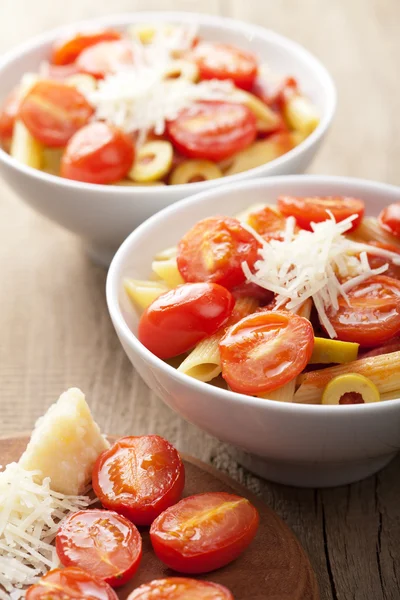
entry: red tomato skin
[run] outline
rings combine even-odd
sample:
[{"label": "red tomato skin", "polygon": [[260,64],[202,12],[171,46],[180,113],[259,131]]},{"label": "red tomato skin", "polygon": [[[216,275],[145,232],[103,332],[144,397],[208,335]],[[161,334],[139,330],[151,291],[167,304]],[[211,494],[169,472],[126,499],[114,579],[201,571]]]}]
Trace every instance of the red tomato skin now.
[{"label": "red tomato skin", "polygon": [[[167,123],[167,132],[170,139],[178,153],[190,158],[205,159],[217,162],[230,157],[248,146],[255,140],[257,133],[256,117],[246,106],[235,103],[216,101],[199,101],[189,108],[183,110],[176,119]],[[222,124],[218,129],[216,125],[216,119],[225,113],[233,114],[235,118],[231,122]],[[206,120],[205,129],[192,131],[190,124],[197,119]],[[208,131],[206,126],[209,121]]]},{"label": "red tomato skin", "polygon": [[[385,264],[389,264],[387,271],[383,272],[385,276],[400,280],[400,266],[393,263],[389,260],[384,257],[378,256],[368,252],[368,258],[370,266],[373,269],[378,268]],[[368,245],[369,245],[388,250],[396,253],[400,255],[400,247],[398,247],[393,244],[389,244],[373,241],[368,241]]]},{"label": "red tomato skin", "polygon": [[352,222],[352,226],[347,233],[349,233],[357,228],[360,224],[364,215],[365,207],[363,201],[357,198],[345,197],[341,196],[335,197],[304,197],[282,196],[277,199],[278,210],[286,217],[291,216],[295,217],[298,226],[304,229],[311,231],[311,221],[316,223],[326,221],[329,217],[327,210],[331,211],[337,223],[354,214],[358,217]]},{"label": "red tomato skin", "polygon": [[245,261],[252,268],[258,257],[259,244],[252,234],[247,231],[238,220],[233,218],[216,216],[201,220],[183,236],[178,245],[177,263],[179,271],[186,282],[210,281],[231,289],[244,283],[246,278],[241,265]]},{"label": "red tomato skin", "polygon": [[[138,526],[148,526],[166,509],[177,502],[181,497],[185,482],[185,469],[182,461],[176,449],[164,439],[156,435],[137,437],[133,436],[122,438],[99,456],[93,468],[92,481],[93,489],[103,506],[124,516]],[[168,459],[168,486],[154,498],[142,503],[138,500],[138,493],[132,494],[128,485],[123,484],[120,493],[115,493],[110,477],[119,467],[118,459],[122,457],[129,461],[132,457],[136,457],[135,448],[138,440],[145,440],[151,444],[155,444],[157,448],[163,445]],[[148,453],[145,461],[149,460]],[[157,460],[157,453],[154,458]]]},{"label": "red tomato skin", "polygon": [[115,592],[107,583],[76,567],[68,567],[64,569],[56,569],[49,572],[41,578],[39,582],[31,586],[27,591],[25,596],[26,600],[76,600],[86,598],[93,600],[119,600]]},{"label": "red tomato skin", "polygon": [[[106,582],[113,587],[120,587],[130,580],[139,568],[142,556],[142,541],[139,531],[127,518],[115,512],[98,509],[77,511],[62,522],[56,537],[56,550],[62,565],[82,568]],[[117,567],[112,575],[105,576],[104,571],[101,567],[103,560],[99,554],[106,553],[108,560]],[[93,539],[94,535],[101,544],[101,553],[94,543],[94,553],[99,555],[99,560],[89,554],[88,540]],[[120,566],[116,565],[117,558],[111,554],[116,551],[123,554],[124,563],[129,560],[129,565]],[[108,543],[108,539],[115,532],[114,546],[110,545],[110,555],[105,547]],[[105,525],[97,520],[108,521],[110,524],[107,534],[103,535]],[[78,526],[80,521],[88,525],[87,529]],[[91,536],[91,526],[95,528]],[[95,519],[95,523],[89,523]]]},{"label": "red tomato skin", "polygon": [[[127,600],[181,600],[183,591],[187,594],[191,592],[195,594],[192,599],[201,600],[204,591],[204,600],[234,600],[233,596],[227,588],[221,585],[206,581],[177,577],[172,577],[160,580],[155,580],[149,583],[144,584],[135,590],[128,596]],[[211,594],[215,591],[215,596]]]},{"label": "red tomato skin", "polygon": [[400,237],[400,202],[389,205],[382,210],[378,218],[379,223],[382,228],[383,229],[396,237]]},{"label": "red tomato skin", "polygon": [[97,79],[103,79],[108,74],[115,72],[120,67],[134,65],[134,59],[131,44],[125,40],[118,40],[116,41],[107,41],[101,42],[87,48],[80,53],[76,61],[77,68],[81,72],[91,75]]},{"label": "red tomato skin", "polygon": [[61,82],[52,80],[40,81],[34,85],[22,100],[20,104],[18,115],[34,138],[45,145],[51,147],[63,147],[78,130],[88,122],[94,111],[83,95],[76,89]]},{"label": "red tomato skin", "polygon": [[[196,45],[190,56],[196,63],[199,69],[201,80],[219,79],[224,80],[228,79],[232,80],[237,87],[247,90],[251,90],[257,75],[258,67],[256,57],[250,53],[228,44],[200,41]],[[218,58],[220,61],[218,65]]]},{"label": "red tomato skin", "polygon": [[75,36],[62,40],[60,40],[54,45],[52,53],[52,62],[54,65],[61,66],[68,65],[75,62],[82,51],[100,42],[120,40],[122,36],[118,31],[110,30],[105,30],[103,31],[88,33],[79,33]]},{"label": "red tomato skin", "polygon": [[1,108],[0,113],[0,140],[2,143],[6,143],[10,142],[13,132],[14,126],[20,103],[18,89],[14,89],[6,98]]},{"label": "red tomato skin", "polygon": [[[153,548],[158,558],[171,569],[179,573],[196,575],[210,572],[225,566],[238,558],[254,539],[259,525],[259,516],[257,511],[251,503],[244,499],[234,495],[220,492],[201,494],[185,498],[160,515],[153,523],[150,529],[150,537]],[[175,523],[179,518],[179,511],[191,501],[201,499],[201,497],[214,497],[216,501],[216,506],[220,506],[222,502],[244,501],[249,514],[245,528],[229,540],[224,540],[224,545],[218,547],[203,536],[201,540],[201,548],[197,548],[195,544],[191,545],[190,539],[183,542],[183,549],[174,539],[175,535],[169,537],[163,525],[170,519]],[[196,528],[196,543],[201,537],[201,530]]]},{"label": "red tomato skin", "polygon": [[283,238],[286,227],[286,218],[268,205],[263,208],[249,215],[247,221],[250,226],[266,240],[275,239],[282,240]]},{"label": "red tomato skin", "polygon": [[203,282],[199,283],[186,283],[161,295],[144,311],[139,322],[138,337],[141,343],[154,354],[160,358],[164,359],[179,355],[189,350],[203,339],[213,334],[226,323],[234,308],[234,298],[228,290],[221,286],[213,283]]},{"label": "red tomato skin", "polygon": [[61,163],[61,176],[68,179],[97,184],[109,184],[123,179],[129,171],[134,161],[134,146],[129,136],[117,129],[102,122],[95,122],[89,124],[78,131],[70,140],[63,155]]}]

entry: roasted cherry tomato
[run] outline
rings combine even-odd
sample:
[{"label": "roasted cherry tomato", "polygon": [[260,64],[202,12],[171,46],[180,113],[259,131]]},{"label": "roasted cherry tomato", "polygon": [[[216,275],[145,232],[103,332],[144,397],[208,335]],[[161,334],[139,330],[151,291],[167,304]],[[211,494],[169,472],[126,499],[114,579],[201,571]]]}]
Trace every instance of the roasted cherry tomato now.
[{"label": "roasted cherry tomato", "polygon": [[171,578],[156,580],[142,585],[131,593],[126,600],[235,600],[229,590],[223,586],[215,583],[186,578],[172,577]]},{"label": "roasted cherry tomato", "polygon": [[84,569],[114,587],[123,585],[131,578],[138,569],[142,555],[142,541],[139,531],[127,518],[113,511],[92,509],[75,512],[62,522],[56,537],[56,549],[61,562],[65,566],[75,566]]},{"label": "roasted cherry tomato", "polygon": [[103,30],[103,31],[80,33],[74,36],[58,41],[54,46],[52,54],[52,63],[55,65],[68,65],[75,62],[82,51],[101,42],[119,40],[122,36],[118,31],[112,30]]},{"label": "roasted cherry tomato", "polygon": [[258,527],[259,519],[257,509],[246,499],[235,495],[219,492],[221,493],[208,493],[187,497],[161,514],[153,523],[150,530],[150,536],[153,547],[158,558],[170,568],[181,573],[195,574],[204,573],[223,567],[237,558],[249,545],[254,538]]},{"label": "roasted cherry tomato", "polygon": [[295,378],[306,366],[311,356],[314,343],[314,332],[311,324],[307,319],[286,311],[263,311],[248,316],[229,328],[219,344],[222,370],[222,375],[232,390],[244,394],[257,394],[279,388]]},{"label": "roasted cherry tomato", "polygon": [[256,232],[266,239],[276,239],[281,240],[285,231],[286,225],[286,218],[276,210],[269,206],[266,206],[261,209],[249,215],[247,222]]},{"label": "roasted cherry tomato", "polygon": [[222,286],[212,283],[202,282],[200,283],[187,283],[162,294],[145,310],[140,319],[139,324],[138,337],[142,344],[158,357],[164,359],[177,356],[191,349],[200,341],[216,332],[220,327],[226,323],[233,310],[234,299],[231,293]]},{"label": "roasted cherry tomato", "polygon": [[19,108],[20,102],[18,89],[14,89],[6,98],[0,110],[0,142],[5,143],[10,142],[12,135],[15,121]]},{"label": "roasted cherry tomato", "polygon": [[92,481],[93,489],[104,507],[115,511],[125,516],[137,525],[150,525],[157,516],[167,508],[178,501],[184,488],[185,474],[184,466],[176,449],[164,439],[156,435],[122,438],[99,456],[94,467]]},{"label": "roasted cherry tomato", "polygon": [[[384,275],[396,279],[400,280],[400,265],[397,265],[390,261],[390,259],[370,253],[368,253],[368,258],[370,266],[373,269],[378,268],[385,264],[388,264],[388,269],[384,273]],[[400,247],[396,246],[393,244],[389,244],[373,241],[369,241],[368,245],[372,246],[393,252],[398,254],[400,259]]]},{"label": "roasted cherry tomato", "polygon": [[343,341],[355,342],[365,347],[373,347],[384,343],[400,332],[400,281],[381,275],[372,277],[348,291],[349,305],[344,298],[339,298],[339,308],[337,312],[329,314],[330,321],[336,331],[338,338]]},{"label": "roasted cherry tomato", "polygon": [[364,214],[364,202],[360,199],[342,196],[332,197],[301,197],[283,196],[278,199],[278,210],[285,216],[291,216],[295,217],[298,225],[304,229],[311,230],[311,222],[318,223],[329,219],[329,215],[328,211],[333,214],[336,222],[340,222],[353,215],[357,215],[357,218],[353,221],[352,226],[349,232],[354,230],[360,224]]},{"label": "roasted cherry tomato", "polygon": [[213,160],[217,162],[229,157],[250,145],[256,137],[256,118],[250,109],[243,105],[219,101],[197,102],[190,107],[183,110],[177,118],[167,124],[168,134],[178,152],[188,157],[195,158]]},{"label": "roasted cherry tomato", "polygon": [[134,148],[132,140],[120,130],[101,122],[94,122],[80,129],[69,142],[63,155],[61,163],[61,176],[66,178],[90,183],[103,184],[113,183],[124,178],[130,170],[134,159]]},{"label": "roasted cherry tomato", "polygon": [[400,202],[396,203],[393,203],[382,210],[378,218],[380,226],[386,231],[397,237],[400,237]]},{"label": "roasted cherry tomato", "polygon": [[69,141],[72,136],[86,124],[93,113],[93,109],[82,94],[78,90],[59,81],[50,80],[46,81],[40,81],[33,86],[21,102],[19,109],[19,116],[33,137],[45,145],[51,147],[62,147]]},{"label": "roasted cherry tomato", "polygon": [[130,66],[134,64],[134,60],[132,46],[127,40],[120,40],[118,41],[105,41],[89,47],[82,51],[79,55],[76,61],[76,65],[80,71],[91,75],[99,79],[103,78],[107,74],[113,73],[124,67]]},{"label": "roasted cherry tomato", "polygon": [[77,567],[69,567],[64,569],[57,569],[49,572],[36,583],[28,589],[25,596],[26,600],[83,600],[86,598],[89,600],[119,600],[113,589],[104,581]]},{"label": "roasted cherry tomato", "polygon": [[178,244],[177,265],[182,276],[187,282],[208,281],[220,284],[230,289],[244,282],[245,278],[242,267],[244,261],[252,268],[258,256],[259,244],[253,235],[246,230],[237,219],[217,216],[204,219],[198,223],[187,232]]},{"label": "roasted cherry tomato", "polygon": [[298,86],[297,82],[293,77],[289,77],[282,80],[274,80],[274,78],[269,79],[261,77],[256,80],[253,87],[252,92],[262,100],[266,104],[273,107],[281,108],[287,98],[292,95],[298,92]]},{"label": "roasted cherry tomato", "polygon": [[201,79],[217,79],[224,80],[229,79],[233,81],[236,86],[246,90],[250,90],[255,80],[258,68],[257,61],[254,55],[231,45],[204,41],[200,41],[195,47],[190,56],[196,63],[199,69]]}]

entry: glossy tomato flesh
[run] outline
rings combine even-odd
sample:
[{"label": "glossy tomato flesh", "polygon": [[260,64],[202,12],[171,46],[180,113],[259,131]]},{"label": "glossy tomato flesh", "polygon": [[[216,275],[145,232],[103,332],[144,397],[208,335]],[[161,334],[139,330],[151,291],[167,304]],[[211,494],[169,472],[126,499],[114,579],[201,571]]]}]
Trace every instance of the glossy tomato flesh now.
[{"label": "glossy tomato flesh", "polygon": [[149,583],[144,584],[135,590],[128,596],[127,600],[234,600],[233,596],[227,588],[221,585],[210,582],[200,581],[194,579],[175,577],[171,577],[165,579],[155,580]]},{"label": "glossy tomato flesh", "polygon": [[258,257],[259,243],[252,234],[245,229],[237,219],[217,216],[204,219],[187,232],[178,244],[177,262],[179,270],[184,280],[188,282],[211,281],[230,289],[245,282],[245,276],[241,264],[246,261],[251,269]]},{"label": "glossy tomato flesh", "polygon": [[103,122],[95,122],[89,124],[78,131],[69,142],[62,157],[61,166],[61,176],[69,179],[96,184],[107,184],[117,182],[125,177],[133,164],[134,156],[134,147],[131,139],[123,132]]},{"label": "glossy tomato flesh", "polygon": [[75,566],[83,569],[114,587],[123,585],[132,577],[139,567],[142,555],[142,541],[139,531],[127,518],[113,511],[92,509],[75,512],[62,522],[56,537],[56,549],[61,562],[65,566]]},{"label": "glossy tomato flesh", "polygon": [[144,311],[139,322],[138,337],[142,344],[158,357],[164,359],[173,357],[188,351],[203,339],[213,334],[226,323],[233,310],[234,301],[232,294],[222,286],[212,283],[203,282],[183,284],[161,295]]},{"label": "glossy tomato flesh", "polygon": [[261,209],[249,215],[247,221],[250,226],[266,240],[273,239],[282,240],[286,227],[286,218],[276,210],[269,206],[266,206]]},{"label": "glossy tomato flesh", "polygon": [[219,101],[197,102],[190,107],[182,111],[177,118],[167,124],[167,131],[169,136],[178,152],[188,157],[211,160],[217,162],[231,156],[250,145],[254,141],[257,132],[256,125],[256,119],[253,113],[244,105]]},{"label": "glossy tomato flesh", "polygon": [[244,394],[257,394],[273,390],[282,386],[295,378],[306,366],[311,356],[314,343],[314,334],[312,326],[308,320],[304,318],[286,311],[263,311],[248,316],[229,328],[219,344],[222,370],[222,375],[232,390]]},{"label": "glossy tomato flesh", "polygon": [[81,600],[85,598],[92,600],[119,600],[113,589],[104,581],[77,567],[69,567],[64,569],[57,569],[49,572],[36,583],[28,589],[25,596],[26,600]]},{"label": "glossy tomato flesh", "polygon": [[119,40],[122,36],[118,31],[110,30],[103,30],[103,31],[80,33],[72,37],[58,41],[53,48],[52,57],[52,64],[61,66],[74,63],[82,51],[101,42]]},{"label": "glossy tomato flesh", "polygon": [[253,86],[257,73],[258,68],[257,61],[254,55],[231,45],[204,41],[200,41],[195,47],[190,56],[196,63],[199,69],[201,79],[217,79],[224,80],[229,79],[233,81],[237,87],[248,90]]},{"label": "glossy tomato flesh", "polygon": [[76,89],[59,81],[50,80],[46,81],[40,81],[33,86],[21,102],[19,110],[19,116],[33,137],[45,145],[51,147],[62,147],[69,141],[72,136],[88,122],[93,113],[93,109],[82,94]]},{"label": "glossy tomato flesh", "polygon": [[0,142],[6,142],[11,141],[11,139],[17,114],[19,109],[20,102],[18,89],[14,89],[6,98],[0,110]]},{"label": "glossy tomato flesh", "polygon": [[337,334],[338,340],[355,342],[365,347],[374,347],[386,342],[400,332],[400,281],[381,275],[371,277],[348,292],[350,306],[343,297],[339,299],[339,311],[328,316]]},{"label": "glossy tomato flesh", "polygon": [[400,202],[394,203],[384,208],[381,212],[378,218],[380,226],[386,231],[397,237],[400,237]]},{"label": "glossy tomato flesh", "polygon": [[304,197],[282,196],[278,199],[278,210],[285,216],[294,216],[300,228],[311,230],[311,222],[319,223],[330,218],[331,212],[336,222],[340,222],[353,215],[357,216],[348,232],[352,231],[358,227],[364,215],[365,206],[363,201],[357,198],[339,196],[335,197],[331,196],[323,197]]},{"label": "glossy tomato flesh", "polygon": [[[385,264],[388,264],[388,269],[384,273],[385,276],[391,277],[400,280],[400,266],[393,263],[390,259],[368,252],[368,258],[370,266],[373,269],[379,268]],[[373,241],[369,241],[368,245],[383,249],[398,254],[400,259],[400,247],[393,244],[389,244]]]},{"label": "glossy tomato flesh", "polygon": [[184,488],[185,474],[184,466],[176,449],[164,439],[156,435],[122,438],[99,456],[93,470],[92,485],[97,496],[104,507],[117,512],[125,516],[137,525],[150,525],[157,516],[167,508],[178,501]]},{"label": "glossy tomato flesh", "polygon": [[159,559],[172,569],[178,572],[190,574],[206,573],[224,566],[237,559],[249,545],[256,535],[259,519],[257,509],[246,499],[238,496],[220,492],[195,495],[184,499],[161,514],[153,523],[150,530],[150,537],[155,552]]},{"label": "glossy tomato flesh", "polygon": [[134,65],[134,60],[132,46],[127,40],[120,40],[118,41],[107,41],[101,42],[87,48],[80,53],[76,61],[76,64],[80,72],[89,74],[98,79],[102,79],[107,75],[115,72],[124,67],[128,67]]}]

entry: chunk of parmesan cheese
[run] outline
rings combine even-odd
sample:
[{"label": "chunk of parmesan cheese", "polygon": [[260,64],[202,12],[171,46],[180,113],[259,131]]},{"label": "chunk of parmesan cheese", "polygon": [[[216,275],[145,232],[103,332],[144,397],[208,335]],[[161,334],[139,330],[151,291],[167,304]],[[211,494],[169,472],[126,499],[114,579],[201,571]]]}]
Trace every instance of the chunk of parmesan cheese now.
[{"label": "chunk of parmesan cheese", "polygon": [[92,468],[97,458],[102,451],[109,447],[107,440],[102,436],[99,428],[93,419],[83,393],[79,389],[73,388],[62,394],[57,402],[51,406],[45,415],[38,420],[27,448],[19,462],[22,469],[36,472],[35,479],[39,482],[45,478],[50,478],[52,490],[64,494],[76,495],[83,492],[91,480]]}]

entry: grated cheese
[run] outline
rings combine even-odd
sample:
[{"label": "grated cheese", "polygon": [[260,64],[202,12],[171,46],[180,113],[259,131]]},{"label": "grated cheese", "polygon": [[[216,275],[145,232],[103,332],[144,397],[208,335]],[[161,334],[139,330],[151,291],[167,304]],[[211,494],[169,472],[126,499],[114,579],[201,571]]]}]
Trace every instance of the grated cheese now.
[{"label": "grated cheese", "polygon": [[[338,311],[338,300],[341,295],[349,303],[347,292],[372,276],[384,273],[388,267],[388,263],[372,270],[369,264],[367,253],[383,257],[395,264],[400,264],[399,254],[377,247],[353,241],[343,235],[352,228],[352,222],[358,217],[354,215],[338,223],[330,212],[330,218],[324,222],[311,224],[312,231],[301,230],[296,236],[294,232],[294,217],[288,217],[283,240],[265,240],[247,224],[242,224],[260,243],[260,259],[256,262],[253,274],[246,262],[242,267],[248,281],[256,284],[276,294],[276,310],[284,305],[289,310],[295,311],[307,298],[312,298],[322,324],[331,338],[337,336],[327,314]],[[347,281],[341,283],[338,277]]]},{"label": "grated cheese", "polygon": [[50,569],[57,568],[59,562],[53,542],[59,527],[60,521],[71,513],[86,508],[92,502],[88,496],[66,496],[50,489],[50,478],[45,478],[42,483],[35,482],[41,475],[40,471],[27,471],[16,463],[10,463],[0,475],[0,600],[17,600],[24,596],[24,588],[33,584]]}]

